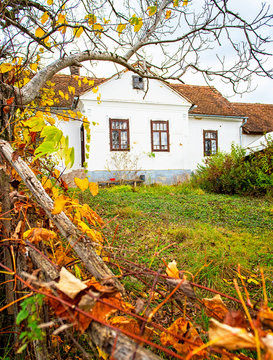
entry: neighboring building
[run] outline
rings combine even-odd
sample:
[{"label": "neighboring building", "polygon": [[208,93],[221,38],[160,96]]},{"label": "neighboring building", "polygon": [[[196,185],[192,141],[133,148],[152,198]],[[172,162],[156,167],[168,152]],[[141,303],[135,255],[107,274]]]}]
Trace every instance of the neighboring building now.
[{"label": "neighboring building", "polygon": [[[96,79],[94,86],[100,85],[97,93],[92,92],[92,86],[82,77],[77,77],[69,75],[56,75],[53,80],[56,89],[68,93],[68,86],[74,86],[75,94],[67,99],[61,99],[58,108],[79,109],[89,119],[91,126],[91,141],[89,159],[85,158],[83,129],[79,121],[72,121],[60,125],[65,134],[69,136],[71,146],[75,147],[75,163],[73,169],[82,169],[82,164],[86,160],[88,173],[92,181],[100,181],[115,177],[126,177],[129,172],[145,175],[147,182],[175,183],[184,180],[206,156],[212,155],[218,151],[230,151],[232,143],[245,146],[264,133],[273,130],[273,117],[268,121],[248,115],[248,105],[232,103],[225,99],[214,87],[177,84],[167,84],[158,80],[144,79],[128,71],[124,71],[108,79]],[[82,82],[82,87],[77,86],[79,78]],[[98,102],[98,93],[101,98]],[[268,107],[273,109],[273,104]]]}]

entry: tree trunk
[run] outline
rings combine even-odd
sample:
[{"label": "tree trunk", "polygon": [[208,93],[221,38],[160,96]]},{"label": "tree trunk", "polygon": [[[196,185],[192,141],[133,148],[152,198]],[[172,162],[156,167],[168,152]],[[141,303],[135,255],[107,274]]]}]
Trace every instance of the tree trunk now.
[{"label": "tree trunk", "polygon": [[43,208],[47,215],[54,223],[61,233],[67,240],[84,264],[87,269],[97,280],[112,279],[116,288],[122,292],[125,292],[123,287],[103,261],[96,253],[95,249],[96,245],[91,239],[81,233],[64,213],[62,212],[56,215],[52,215],[53,203],[52,199],[48,195],[34,174],[24,161],[19,156],[17,160],[12,160],[13,151],[9,143],[3,140],[0,140],[0,152],[4,157],[17,172],[33,195],[39,205]]}]

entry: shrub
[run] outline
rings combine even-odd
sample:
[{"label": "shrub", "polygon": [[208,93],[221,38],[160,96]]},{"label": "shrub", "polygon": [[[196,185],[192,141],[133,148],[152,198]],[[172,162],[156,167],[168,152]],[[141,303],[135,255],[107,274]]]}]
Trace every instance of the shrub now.
[{"label": "shrub", "polygon": [[220,152],[213,156],[207,157],[202,165],[199,165],[197,170],[193,178],[193,182],[205,190],[211,192],[233,194],[264,195],[273,191],[273,140],[268,140],[267,147],[263,150],[259,152],[254,152],[246,156],[246,151],[239,146],[233,145],[230,153],[224,153]]}]

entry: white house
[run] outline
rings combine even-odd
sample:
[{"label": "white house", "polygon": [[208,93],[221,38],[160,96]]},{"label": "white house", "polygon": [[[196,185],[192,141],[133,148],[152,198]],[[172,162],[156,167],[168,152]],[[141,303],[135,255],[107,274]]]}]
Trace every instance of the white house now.
[{"label": "white house", "polygon": [[[94,93],[91,86],[86,84],[80,88],[76,85],[81,78],[68,75],[56,75],[54,79],[56,88],[68,93],[67,88],[72,85],[76,88],[76,94],[74,98],[70,96],[68,101],[61,99],[60,108],[79,108],[89,120],[91,125],[91,142],[88,160],[84,150],[84,134],[82,124],[78,121],[72,121],[61,125],[65,135],[69,135],[70,143],[75,149],[75,163],[73,169],[78,170],[82,169],[83,162],[87,162],[88,175],[92,181],[103,181],[118,177],[125,177],[130,169],[134,174],[138,169],[138,175],[145,175],[147,182],[175,183],[184,180],[206,156],[210,156],[219,151],[230,151],[232,143],[245,146],[262,136],[261,129],[257,132],[253,131],[253,124],[249,124],[245,109],[236,104],[231,103],[226,99],[214,88],[206,86],[178,85],[167,84],[157,80],[150,80],[141,78],[130,71],[124,71],[108,79],[97,79],[95,85],[100,84],[98,93]],[[273,121],[271,125],[273,131]]]}]

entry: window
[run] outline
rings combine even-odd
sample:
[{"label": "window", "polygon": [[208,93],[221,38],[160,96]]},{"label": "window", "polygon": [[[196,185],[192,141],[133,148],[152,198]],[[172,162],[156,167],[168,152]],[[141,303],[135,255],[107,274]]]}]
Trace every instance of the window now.
[{"label": "window", "polygon": [[82,123],[80,130],[80,134],[81,146],[81,166],[84,167],[85,159],[85,140],[84,127]]},{"label": "window", "polygon": [[128,151],[129,149],[129,120],[111,119],[110,120],[110,150],[113,151]]},{"label": "window", "polygon": [[145,90],[144,89],[144,80],[143,78],[136,75],[134,75],[132,76],[133,82],[133,89]]},{"label": "window", "polygon": [[169,151],[169,122],[167,121],[151,121],[151,135],[152,151]]},{"label": "window", "polygon": [[216,154],[218,147],[218,132],[213,130],[204,130],[203,133],[204,151],[204,156],[208,156]]}]

